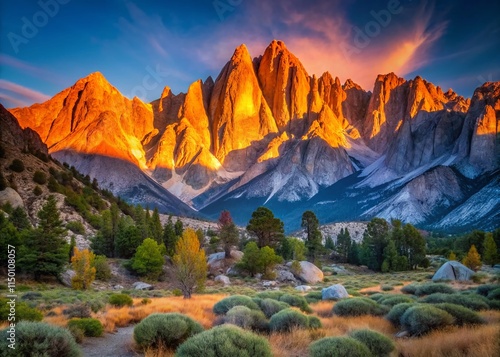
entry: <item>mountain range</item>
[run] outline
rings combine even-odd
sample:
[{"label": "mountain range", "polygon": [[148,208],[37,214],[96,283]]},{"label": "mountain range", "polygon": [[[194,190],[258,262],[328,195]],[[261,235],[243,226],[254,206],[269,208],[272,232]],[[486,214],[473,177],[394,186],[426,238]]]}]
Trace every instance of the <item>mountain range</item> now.
[{"label": "mountain range", "polygon": [[228,209],[237,223],[245,224],[256,207],[266,205],[285,222],[287,230],[298,229],[302,211],[313,210],[322,223],[364,220],[374,217],[397,218],[427,229],[458,232],[475,228],[492,229],[500,226],[500,82],[488,82],[477,88],[469,100],[450,90],[445,91],[419,77],[407,81],[392,73],[377,76],[371,93],[349,79],[343,84],[327,72],[320,77],[309,75],[301,63],[281,41],[273,41],[261,56],[252,59],[245,45],[238,47],[215,81],[211,77],[193,82],[186,93],[175,94],[166,86],[160,98],[150,103],[126,98],[98,72],[85,77],[44,103],[10,110],[23,128],[30,128],[38,133],[53,157],[98,180],[101,186],[133,203],[159,207],[162,211],[185,215],[216,217],[222,209]]}]

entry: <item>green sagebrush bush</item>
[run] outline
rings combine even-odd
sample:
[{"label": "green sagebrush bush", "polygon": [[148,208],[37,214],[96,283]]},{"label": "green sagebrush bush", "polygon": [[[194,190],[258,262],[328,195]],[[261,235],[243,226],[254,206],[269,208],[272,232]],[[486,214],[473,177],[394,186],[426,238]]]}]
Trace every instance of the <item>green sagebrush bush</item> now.
[{"label": "green sagebrush bush", "polygon": [[492,290],[499,289],[500,287],[500,285],[496,284],[483,284],[485,285],[478,286],[476,290],[478,294],[486,297]]},{"label": "green sagebrush bush", "polygon": [[33,177],[33,181],[38,184],[43,185],[46,183],[47,183],[47,177],[45,173],[37,170],[34,174]]},{"label": "green sagebrush bush", "polygon": [[297,307],[304,312],[309,313],[313,312],[312,311],[312,310],[304,297],[302,296],[287,294],[283,294],[279,299],[279,301],[284,302],[290,305],[291,306]]},{"label": "green sagebrush bush", "polygon": [[305,298],[308,303],[315,303],[322,300],[322,292],[320,291],[314,291],[305,295]]},{"label": "green sagebrush bush", "polygon": [[213,312],[217,315],[221,315],[225,314],[232,308],[236,306],[245,306],[253,310],[259,310],[259,306],[250,297],[242,295],[233,295],[235,296],[230,296],[221,300],[215,304],[213,308]]},{"label": "green sagebrush bush", "polygon": [[493,290],[492,290],[488,293],[487,298],[491,300],[500,300],[500,288],[498,288]]},{"label": "green sagebrush bush", "polygon": [[463,306],[454,304],[446,303],[443,303],[434,305],[436,307],[447,312],[454,317],[454,325],[464,325],[481,324],[485,323],[485,320],[475,312],[472,310]]},{"label": "green sagebrush bush", "polygon": [[169,313],[165,314],[154,314],[150,315],[141,321],[134,329],[134,338],[138,346],[142,348],[146,348],[150,347],[155,348],[162,346],[172,349],[174,349],[189,338],[203,331],[203,327],[197,322],[185,315],[177,313]]},{"label": "green sagebrush bush", "polygon": [[450,294],[436,293],[424,297],[420,299],[420,302],[427,303],[435,304],[440,303],[450,303],[463,306],[476,311],[482,310],[486,310],[489,308],[488,299],[480,295],[476,294]]},{"label": "green sagebrush bush", "polygon": [[370,351],[372,356],[384,357],[389,356],[392,351],[394,350],[395,346],[391,339],[375,331],[368,329],[364,329],[360,330],[355,330],[348,335],[356,340],[364,344]]},{"label": "green sagebrush bush", "polygon": [[108,302],[112,305],[118,307],[128,306],[132,306],[133,305],[133,301],[131,297],[129,295],[125,294],[112,294],[109,298]]},{"label": "green sagebrush bush", "polygon": [[[17,301],[15,307],[15,315],[16,321],[26,320],[27,321],[40,321],[43,319],[43,315],[41,311],[35,308],[30,307],[27,303],[23,302]],[[8,321],[9,313],[11,312],[11,308],[8,304],[9,299],[0,298],[0,321]]]},{"label": "green sagebrush bush", "polygon": [[411,335],[422,335],[437,329],[453,324],[454,320],[453,316],[447,312],[431,305],[423,304],[419,304],[407,309],[401,318],[401,324]]},{"label": "green sagebrush bush", "polygon": [[407,294],[414,295],[418,287],[418,285],[416,284],[410,284],[401,288],[401,292],[405,294]]},{"label": "green sagebrush bush", "polygon": [[71,319],[68,323],[68,327],[78,328],[82,330],[85,336],[90,337],[101,337],[104,331],[103,326],[99,320],[92,318],[78,318],[76,319]]},{"label": "green sagebrush bush", "polygon": [[269,322],[270,328],[273,331],[282,332],[286,332],[291,330],[295,328],[300,328],[307,329],[309,326],[309,321],[307,316],[303,314],[298,311],[291,309],[285,309],[277,313],[272,316]]},{"label": "green sagebrush bush", "polygon": [[257,310],[253,310],[245,306],[235,306],[228,311],[224,318],[224,323],[229,323],[240,327],[245,329],[249,329],[259,331],[269,331],[269,324],[265,316],[262,311]]},{"label": "green sagebrush bush", "polygon": [[290,307],[290,305],[284,302],[282,302],[272,299],[267,298],[265,299],[254,298],[253,300],[258,304],[261,310],[267,318],[270,318],[275,314],[280,311]]},{"label": "green sagebrush bush", "polygon": [[415,305],[414,303],[401,303],[392,307],[391,309],[385,317],[386,319],[396,326],[399,326],[401,322],[400,321],[401,317],[406,311],[406,310]]},{"label": "green sagebrush bush", "polygon": [[177,357],[235,357],[252,357],[256,356],[263,357],[272,357],[271,349],[269,343],[266,339],[248,331],[242,329],[233,325],[222,325],[203,332],[189,339],[179,346],[175,355]]},{"label": "green sagebrush bush", "polygon": [[392,308],[394,306],[401,303],[410,303],[414,302],[414,299],[408,296],[404,295],[393,295],[380,299],[378,302],[381,304]]},{"label": "green sagebrush bush", "polygon": [[87,304],[83,304],[79,303],[81,304],[76,304],[71,306],[66,309],[63,310],[63,314],[68,316],[68,318],[90,318],[91,316],[91,309],[89,305]]},{"label": "green sagebrush bush", "polygon": [[[66,357],[77,357],[82,356],[81,352],[72,335],[68,329],[39,322],[25,322],[23,321],[16,324],[16,345],[15,356],[21,356]],[[13,356],[12,351],[8,346],[9,342],[7,339],[9,335],[8,328],[0,330],[0,356],[3,357]]]},{"label": "green sagebrush bush", "polygon": [[373,357],[367,346],[355,339],[348,337],[325,337],[313,343],[309,346],[309,356],[313,357]]},{"label": "green sagebrush bush", "polygon": [[387,307],[382,307],[376,302],[370,299],[366,298],[357,297],[355,298],[345,299],[338,302],[334,305],[333,310],[333,314],[340,316],[354,316],[369,315],[373,315],[377,316],[382,315],[388,310]]},{"label": "green sagebrush bush", "polygon": [[322,327],[322,325],[321,321],[318,317],[314,316],[308,316],[308,327],[311,329],[318,329]]},{"label": "green sagebrush bush", "polygon": [[435,293],[452,294],[456,292],[452,287],[447,284],[443,283],[427,283],[425,284],[419,285],[414,293],[414,295],[421,296],[433,294]]},{"label": "green sagebrush bush", "polygon": [[256,297],[263,299],[270,299],[279,300],[281,296],[285,295],[285,293],[280,291],[264,291],[257,294],[256,293]]},{"label": "green sagebrush bush", "polygon": [[14,159],[9,167],[11,170],[19,173],[24,171],[25,169],[24,163],[19,159]]}]

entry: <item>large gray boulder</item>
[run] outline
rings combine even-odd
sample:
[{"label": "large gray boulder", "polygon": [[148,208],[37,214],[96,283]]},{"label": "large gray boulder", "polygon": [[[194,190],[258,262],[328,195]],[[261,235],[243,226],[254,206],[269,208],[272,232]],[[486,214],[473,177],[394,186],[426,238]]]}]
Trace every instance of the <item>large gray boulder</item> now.
[{"label": "large gray boulder", "polygon": [[[222,267],[224,259],[225,259],[225,253],[223,252],[217,252],[219,253],[210,254],[207,259],[207,263],[210,268],[215,269],[219,269]],[[241,260],[243,256],[243,252],[235,250],[231,250],[230,254],[231,258],[232,259],[237,262]]]},{"label": "large gray boulder", "polygon": [[322,271],[312,263],[305,261],[300,261],[301,270],[299,273],[295,273],[296,277],[308,284],[313,284],[318,283],[323,281],[324,275]]},{"label": "large gray boulder", "polygon": [[132,285],[135,290],[153,290],[154,288],[154,286],[153,285],[142,282],[136,282],[132,284]]},{"label": "large gray boulder", "polygon": [[223,284],[225,286],[229,286],[231,284],[230,281],[229,277],[228,277],[225,275],[217,275],[214,280],[215,282],[219,282]]},{"label": "large gray boulder", "polygon": [[322,289],[322,300],[337,300],[349,297],[349,295],[343,285],[339,284],[335,284],[327,288]]},{"label": "large gray boulder", "polygon": [[276,279],[278,282],[285,283],[297,283],[297,279],[294,277],[293,273],[288,270],[282,269],[277,269],[276,272]]},{"label": "large gray boulder", "polygon": [[431,280],[435,281],[444,280],[449,280],[464,281],[471,280],[471,277],[476,273],[474,271],[465,266],[459,262],[455,261],[448,261],[440,267]]},{"label": "large gray boulder", "polygon": [[24,203],[20,195],[13,189],[9,187],[8,187],[1,191],[0,192],[0,205],[5,205],[3,204],[9,203],[14,208],[20,207],[24,207]]},{"label": "large gray boulder", "polygon": [[75,271],[69,269],[61,273],[59,278],[61,282],[64,286],[71,287],[72,287],[72,278],[76,275]]}]

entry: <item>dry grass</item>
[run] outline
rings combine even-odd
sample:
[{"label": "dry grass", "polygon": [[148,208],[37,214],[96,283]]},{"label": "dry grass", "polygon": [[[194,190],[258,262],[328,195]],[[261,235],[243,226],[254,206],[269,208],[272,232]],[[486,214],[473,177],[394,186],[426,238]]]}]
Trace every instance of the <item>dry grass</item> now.
[{"label": "dry grass", "polygon": [[211,327],[215,317],[212,310],[214,304],[227,295],[195,295],[189,300],[178,297],[154,298],[148,305],[141,304],[141,299],[134,299],[134,306],[118,308],[110,307],[104,312],[98,315],[99,320],[101,321],[107,332],[113,332],[116,327],[123,327],[138,322],[153,313],[158,313],[177,312],[187,315],[200,323],[206,328]]},{"label": "dry grass", "polygon": [[307,330],[295,329],[288,333],[272,333],[269,338],[273,355],[275,357],[290,357],[307,356],[307,350],[310,343],[317,338],[325,337],[322,335],[316,336],[311,334],[311,332]]},{"label": "dry grass", "polygon": [[421,338],[403,339],[397,341],[397,348],[399,352],[399,356],[406,357],[494,357],[500,356],[500,325],[486,325],[488,326],[474,327],[456,328],[445,330],[435,332]]}]

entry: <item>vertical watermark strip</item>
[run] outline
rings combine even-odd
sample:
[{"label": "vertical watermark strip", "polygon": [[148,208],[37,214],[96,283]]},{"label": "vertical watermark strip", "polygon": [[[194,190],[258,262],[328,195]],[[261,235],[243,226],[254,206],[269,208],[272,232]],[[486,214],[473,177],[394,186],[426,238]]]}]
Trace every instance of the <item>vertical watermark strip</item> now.
[{"label": "vertical watermark strip", "polygon": [[9,324],[7,334],[8,348],[15,350],[16,346],[16,302],[17,298],[16,289],[16,247],[9,244],[7,245],[8,267],[7,279],[8,291],[7,297],[8,299],[6,303],[9,307],[8,320]]}]

